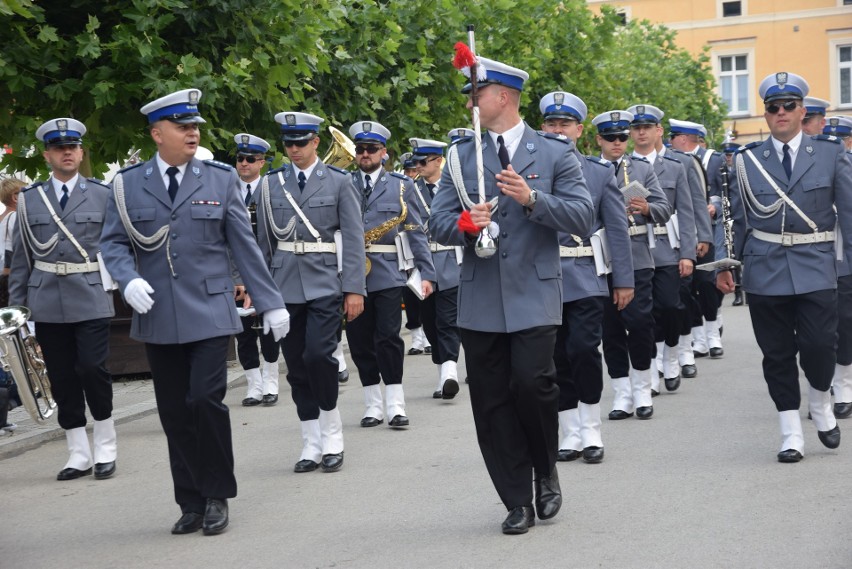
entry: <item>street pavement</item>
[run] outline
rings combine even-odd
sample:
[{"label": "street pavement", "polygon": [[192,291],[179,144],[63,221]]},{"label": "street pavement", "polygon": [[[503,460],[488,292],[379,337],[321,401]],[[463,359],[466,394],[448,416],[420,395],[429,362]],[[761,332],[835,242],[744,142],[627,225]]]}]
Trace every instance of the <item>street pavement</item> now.
[{"label": "street pavement", "polygon": [[558,463],[565,504],[556,519],[537,523],[526,536],[504,536],[499,529],[506,512],[493,489],[477,447],[466,385],[452,402],[432,400],[438,371],[427,356],[405,356],[405,389],[410,429],[359,428],[364,405],[357,374],[350,361],[351,380],[341,387],[340,401],[346,445],[345,464],[340,473],[292,473],[301,449],[299,423],[283,377],[280,403],[274,408],[241,408],[245,388],[239,366],[231,367],[226,402],[230,407],[240,496],[230,501],[231,524],[225,534],[173,536],[168,532],[180,513],[172,498],[166,443],[156,414],[150,380],[115,385],[119,448],[118,471],[114,479],[59,482],[54,479],[66,460],[65,440],[55,423],[37,428],[17,409],[10,415],[21,426],[13,436],[0,437],[0,569],[211,567],[270,568],[474,568],[547,566],[581,568],[847,568],[852,566],[848,494],[852,461],[851,438],[834,451],[822,447],[802,405],[807,457],[798,465],[775,462],[780,441],[777,414],[766,390],[746,308],[731,308],[727,297],[724,310],[725,358],[698,360],[699,376],[685,381],[679,391],[655,397],[653,420],[607,421],[613,393],[607,380],[602,403],[606,458],[602,464]]}]

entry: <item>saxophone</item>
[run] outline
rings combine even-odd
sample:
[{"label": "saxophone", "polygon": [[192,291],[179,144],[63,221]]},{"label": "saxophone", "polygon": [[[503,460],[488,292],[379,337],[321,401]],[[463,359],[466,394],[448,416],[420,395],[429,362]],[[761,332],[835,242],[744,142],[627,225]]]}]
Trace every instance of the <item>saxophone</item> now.
[{"label": "saxophone", "polygon": [[[400,201],[401,211],[400,215],[392,218],[365,232],[365,244],[368,254],[371,245],[380,240],[393,229],[402,223],[407,217],[407,206],[404,199],[405,188],[403,182],[400,182]],[[371,262],[368,256],[366,258],[366,274],[369,274],[371,267]]]}]

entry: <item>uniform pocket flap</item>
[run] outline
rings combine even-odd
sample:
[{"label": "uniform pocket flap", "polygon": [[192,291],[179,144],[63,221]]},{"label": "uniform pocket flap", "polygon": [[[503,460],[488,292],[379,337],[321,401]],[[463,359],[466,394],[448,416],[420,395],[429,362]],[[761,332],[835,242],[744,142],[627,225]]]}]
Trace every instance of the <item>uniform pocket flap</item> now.
[{"label": "uniform pocket flap", "polygon": [[128,214],[132,222],[137,221],[151,221],[155,219],[156,212],[156,208],[140,208],[128,209]]},{"label": "uniform pocket flap", "polygon": [[103,212],[79,212],[75,214],[75,223],[103,223]]},{"label": "uniform pocket flap", "polygon": [[331,206],[336,205],[337,201],[336,196],[316,196],[309,199],[308,202],[309,207],[316,207]]},{"label": "uniform pocket flap", "polygon": [[537,274],[540,279],[551,279],[560,278],[561,274],[561,265],[559,261],[554,262],[544,261],[537,261],[535,264]]},{"label": "uniform pocket flap", "polygon": [[377,207],[377,211],[382,212],[392,212],[396,213],[400,211],[400,208],[398,204],[379,204],[375,207]]},{"label": "uniform pocket flap", "polygon": [[810,191],[815,189],[824,188],[828,188],[830,185],[830,180],[826,177],[817,177],[813,179],[802,180],[801,184],[802,184],[803,191]]},{"label": "uniform pocket flap", "polygon": [[28,213],[26,217],[30,225],[44,225],[49,224],[52,218],[49,214],[30,214]]},{"label": "uniform pocket flap", "polygon": [[198,204],[200,205],[191,205],[191,217],[194,219],[206,219],[215,220],[223,218],[223,209],[221,206],[217,206]]},{"label": "uniform pocket flap", "polygon": [[227,292],[232,292],[234,289],[234,282],[230,276],[219,276],[215,277],[209,277],[205,279],[208,294],[219,294]]}]

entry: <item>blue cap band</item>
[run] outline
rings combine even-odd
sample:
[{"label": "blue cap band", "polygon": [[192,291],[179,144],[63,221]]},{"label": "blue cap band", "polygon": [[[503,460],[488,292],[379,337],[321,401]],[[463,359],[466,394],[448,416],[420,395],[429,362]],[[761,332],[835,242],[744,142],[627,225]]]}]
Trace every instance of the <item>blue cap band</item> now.
[{"label": "blue cap band", "polygon": [[188,103],[179,103],[181,104],[170,105],[156,110],[148,114],[149,123],[154,123],[165,118],[180,118],[190,116],[200,116],[197,105],[191,105]]},{"label": "blue cap band", "polygon": [[371,141],[380,143],[384,145],[386,144],[386,138],[383,137],[375,132],[363,132],[357,133],[354,137],[355,141],[364,141],[366,142]]}]

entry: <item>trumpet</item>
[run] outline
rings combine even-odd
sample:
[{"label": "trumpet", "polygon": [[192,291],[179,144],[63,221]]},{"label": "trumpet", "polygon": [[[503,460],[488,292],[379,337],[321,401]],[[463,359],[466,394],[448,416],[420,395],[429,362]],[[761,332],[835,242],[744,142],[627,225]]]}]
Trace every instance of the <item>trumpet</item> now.
[{"label": "trumpet", "polygon": [[31,313],[28,308],[21,306],[11,306],[0,310],[0,363],[5,371],[11,374],[18,387],[18,392],[22,405],[35,422],[44,423],[54,414],[57,405],[53,397],[44,361],[41,357],[40,348],[34,336],[30,335],[27,323]]}]

